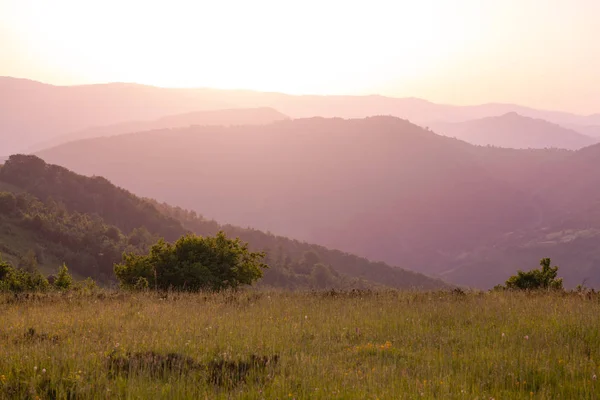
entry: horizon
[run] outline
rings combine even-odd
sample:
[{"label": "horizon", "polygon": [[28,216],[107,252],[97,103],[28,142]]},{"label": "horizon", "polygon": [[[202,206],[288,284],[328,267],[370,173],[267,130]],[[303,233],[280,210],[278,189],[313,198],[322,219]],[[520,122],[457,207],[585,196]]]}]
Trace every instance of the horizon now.
[{"label": "horizon", "polygon": [[426,99],[437,104],[468,105],[492,103],[519,104],[536,109],[557,110],[585,115],[600,113],[600,74],[599,43],[592,39],[600,35],[594,16],[600,15],[600,3],[590,0],[541,2],[537,0],[507,1],[502,4],[463,0],[450,4],[441,0],[429,0],[417,3],[380,0],[367,6],[336,1],[281,2],[262,0],[251,5],[235,0],[201,3],[177,0],[167,6],[134,0],[126,2],[111,0],[92,5],[70,0],[60,0],[50,3],[34,0],[0,0],[0,74],[60,85],[130,82],[168,88],[212,88],[293,94],[338,95],[362,95],[377,94],[389,97]]},{"label": "horizon", "polygon": [[[382,97],[392,99],[400,99],[421,101],[437,105],[445,106],[468,107],[487,106],[491,105],[502,106],[515,106],[545,112],[553,112],[569,114],[584,117],[600,115],[600,111],[589,113],[581,113],[560,109],[537,108],[526,104],[510,103],[491,101],[482,103],[456,104],[436,102],[429,99],[411,96],[402,97],[382,94],[378,93],[354,94],[339,94],[303,93],[299,94],[280,91],[265,91],[247,88],[230,88],[232,89],[204,86],[190,87],[165,86],[129,81],[115,81],[84,83],[58,84],[24,77],[0,75],[0,79],[4,78],[18,80],[23,80],[55,87],[76,87],[102,85],[135,85],[169,90],[170,89],[209,90],[236,92],[243,92],[266,93],[297,97]],[[237,107],[217,109],[210,109],[214,111],[230,109],[249,108],[276,108],[268,106],[257,106],[255,107]],[[501,116],[514,113],[523,117],[532,118],[515,111],[508,111],[494,116]],[[209,110],[198,110],[201,111],[211,111]],[[352,118],[342,118],[345,119],[354,119]]]}]

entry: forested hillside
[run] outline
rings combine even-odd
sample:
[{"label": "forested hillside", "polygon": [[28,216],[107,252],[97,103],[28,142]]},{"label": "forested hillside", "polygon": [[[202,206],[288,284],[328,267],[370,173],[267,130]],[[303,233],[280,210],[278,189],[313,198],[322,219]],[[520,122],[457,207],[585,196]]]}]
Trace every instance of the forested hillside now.
[{"label": "forested hillside", "polygon": [[171,241],[189,231],[205,235],[214,234],[220,230],[247,241],[254,250],[267,250],[267,263],[271,268],[266,271],[262,284],[276,287],[289,288],[367,287],[384,286],[400,288],[436,288],[446,286],[443,282],[415,273],[322,247],[275,236],[254,230],[219,225],[199,217],[196,213],[139,198],[100,177],[84,177],[59,166],[47,164],[35,156],[14,155],[0,169],[0,251],[11,262],[24,265],[34,263],[34,257],[45,271],[55,270],[59,263],[66,262],[79,277],[91,276],[105,283],[113,282],[112,268],[114,263],[119,261],[123,252],[144,252],[161,236]]},{"label": "forested hillside", "polygon": [[[198,211],[207,217],[238,226],[248,226],[315,243],[430,274],[437,274],[455,283],[488,288],[506,279],[518,269],[534,265],[542,257],[550,257],[561,266],[567,285],[576,285],[585,278],[596,283],[600,271],[594,257],[588,257],[585,266],[580,264],[578,241],[551,244],[544,239],[547,235],[563,237],[562,231],[600,228],[600,224],[584,223],[599,213],[600,193],[597,189],[596,146],[576,152],[550,149],[520,150],[474,146],[459,140],[441,136],[403,120],[391,117],[372,117],[358,120],[314,118],[279,122],[262,127],[194,127],[176,130],[145,132],[69,143],[41,153],[40,157],[88,175],[102,175],[138,194]],[[523,236],[526,242],[508,239]],[[527,242],[532,251],[524,251]]]}]

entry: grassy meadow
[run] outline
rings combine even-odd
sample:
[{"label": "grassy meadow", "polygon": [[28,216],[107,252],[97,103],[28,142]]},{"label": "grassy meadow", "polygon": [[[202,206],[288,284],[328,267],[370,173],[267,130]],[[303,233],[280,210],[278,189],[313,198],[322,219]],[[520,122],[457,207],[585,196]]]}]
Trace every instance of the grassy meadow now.
[{"label": "grassy meadow", "polygon": [[469,399],[600,399],[600,295],[560,294],[417,292],[292,293],[247,291],[239,293],[205,294],[134,294],[100,291],[92,293],[43,294],[0,297],[0,399],[59,399],[76,398],[105,399],[263,399],[414,399],[418,398]]}]

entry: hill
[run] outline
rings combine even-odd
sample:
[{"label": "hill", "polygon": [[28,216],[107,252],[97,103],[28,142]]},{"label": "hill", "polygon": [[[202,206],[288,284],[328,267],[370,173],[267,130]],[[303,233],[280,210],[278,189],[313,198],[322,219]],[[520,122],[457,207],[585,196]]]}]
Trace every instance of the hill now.
[{"label": "hill", "polygon": [[95,127],[60,136],[31,147],[29,151],[33,152],[56,146],[60,144],[75,140],[97,137],[109,136],[133,132],[161,129],[184,127],[195,125],[220,125],[224,126],[239,125],[262,125],[289,118],[288,117],[271,108],[243,108],[237,109],[211,110],[172,115],[149,121],[133,121],[105,126]]},{"label": "hill", "polygon": [[[409,267],[424,273],[441,275],[455,283],[489,287],[501,282],[518,269],[537,264],[539,258],[553,255],[542,251],[525,262],[503,264],[502,257],[492,261],[474,256],[492,247],[512,232],[534,232],[556,222],[564,211],[544,189],[548,171],[577,154],[566,150],[520,150],[480,147],[439,135],[400,119],[389,117],[372,117],[352,120],[315,118],[284,121],[261,127],[196,127],[165,131],[155,131],[73,142],[39,153],[42,158],[65,165],[81,173],[103,175],[136,193],[202,212],[207,217],[240,226],[250,226],[353,253],[372,259]],[[470,271],[469,277],[453,272],[469,265],[471,254],[479,263],[477,269]],[[564,259],[563,267],[574,282],[580,279],[578,268]]]},{"label": "hill", "polygon": [[600,124],[598,125],[586,125],[570,124],[566,124],[565,126],[578,132],[593,138],[597,141],[600,141]]},{"label": "hill", "polygon": [[378,96],[300,96],[239,90],[193,89],[172,89],[126,83],[119,83],[73,86],[55,86],[27,80],[0,76],[0,146],[5,154],[28,151],[32,146],[49,141],[55,138],[95,127],[139,121],[149,121],[169,115],[219,109],[268,107],[273,108],[292,118],[304,118],[316,116],[328,117],[361,118],[376,115],[391,115],[407,119],[424,126],[442,122],[458,122],[515,112],[528,117],[539,118],[558,124],[600,125],[600,115],[584,116],[566,113],[533,109],[511,104],[488,104],[472,106],[455,106],[432,103],[421,99]]},{"label": "hill", "polygon": [[521,149],[534,148],[540,149],[547,148],[558,148],[576,150],[596,143],[595,139],[568,128],[539,119],[530,118],[512,112],[503,115],[457,123],[434,124],[433,127],[436,132],[447,136],[455,137],[476,145],[488,145],[509,148]]},{"label": "hill", "polygon": [[100,177],[84,177],[59,166],[47,164],[35,156],[14,155],[0,169],[0,252],[14,263],[31,262],[33,253],[46,271],[55,270],[58,264],[65,261],[78,276],[91,276],[104,282],[112,282],[112,267],[124,251],[143,252],[160,237],[172,240],[189,231],[207,235],[223,230],[230,235],[247,241],[254,250],[265,250],[268,254],[267,263],[271,266],[262,281],[263,285],[290,289],[318,287],[361,288],[382,286],[400,288],[438,288],[448,286],[443,282],[415,273],[341,252],[253,230],[221,225],[200,217],[195,213],[137,197]]}]

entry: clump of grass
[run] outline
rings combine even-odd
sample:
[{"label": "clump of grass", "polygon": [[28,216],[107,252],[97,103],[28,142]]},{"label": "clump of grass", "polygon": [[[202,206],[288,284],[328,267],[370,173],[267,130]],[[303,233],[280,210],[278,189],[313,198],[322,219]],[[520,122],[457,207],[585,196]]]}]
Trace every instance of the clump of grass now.
[{"label": "clump of grass", "polygon": [[110,376],[128,376],[131,374],[147,374],[154,378],[161,377],[163,378],[171,374],[182,374],[189,373],[194,370],[198,370],[201,366],[192,358],[178,353],[169,353],[164,355],[153,351],[148,351],[144,352],[129,352],[123,356],[116,355],[116,352],[111,353],[107,360],[107,365]]},{"label": "clump of grass", "polygon": [[230,360],[222,358],[210,361],[208,365],[208,382],[214,385],[228,387],[230,388],[246,382],[249,374],[253,374],[257,380],[266,376],[272,378],[274,374],[274,370],[279,360],[279,355],[267,356],[259,356],[252,354],[248,360]]}]

